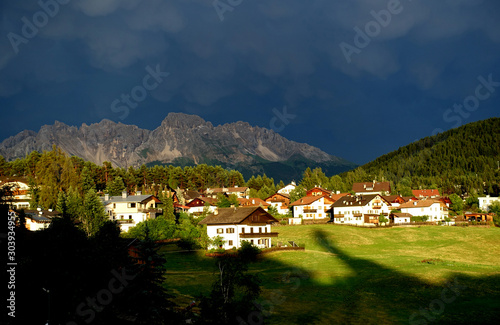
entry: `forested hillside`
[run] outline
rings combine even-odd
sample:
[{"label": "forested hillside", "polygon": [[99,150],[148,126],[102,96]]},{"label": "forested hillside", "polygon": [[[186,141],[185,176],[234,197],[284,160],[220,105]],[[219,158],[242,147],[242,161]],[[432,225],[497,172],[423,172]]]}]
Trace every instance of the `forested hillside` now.
[{"label": "forested hillside", "polygon": [[401,192],[410,188],[415,189],[421,187],[438,187],[446,193],[466,194],[475,190],[479,195],[486,194],[498,195],[500,179],[498,167],[500,159],[500,118],[493,118],[487,120],[471,123],[435,136],[425,138],[382,156],[373,161],[358,168],[355,172],[368,180],[374,177],[378,180],[387,179],[395,184]]}]

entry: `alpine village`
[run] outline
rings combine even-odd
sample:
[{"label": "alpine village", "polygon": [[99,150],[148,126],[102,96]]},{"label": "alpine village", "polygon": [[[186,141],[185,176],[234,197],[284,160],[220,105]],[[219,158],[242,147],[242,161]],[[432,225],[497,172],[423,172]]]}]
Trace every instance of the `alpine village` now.
[{"label": "alpine village", "polygon": [[[113,161],[95,162],[81,157],[57,142],[48,143],[47,150],[34,150],[15,156],[3,149],[0,159],[1,214],[8,217],[8,236],[15,237],[15,250],[9,250],[9,260],[15,264],[15,280],[8,283],[15,295],[7,296],[7,311],[15,314],[18,324],[298,324],[377,323],[390,324],[473,323],[492,324],[500,318],[500,169],[500,118],[494,118],[469,124],[412,143],[362,166],[344,166],[342,171],[310,160],[310,164],[273,168],[271,163],[251,166],[202,163],[146,163],[126,166]],[[374,137],[365,141],[380,141]]]}]

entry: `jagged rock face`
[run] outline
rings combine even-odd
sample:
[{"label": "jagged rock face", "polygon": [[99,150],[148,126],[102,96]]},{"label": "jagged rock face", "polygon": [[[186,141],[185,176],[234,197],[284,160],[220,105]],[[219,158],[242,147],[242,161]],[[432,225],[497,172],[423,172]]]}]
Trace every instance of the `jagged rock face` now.
[{"label": "jagged rock face", "polygon": [[24,157],[32,151],[51,150],[53,143],[71,155],[75,155],[98,164],[108,160],[118,167],[136,166],[151,162],[169,163],[178,158],[190,158],[196,163],[215,160],[229,165],[242,164],[251,164],[259,158],[273,162],[282,162],[294,157],[300,156],[319,163],[326,162],[337,162],[341,164],[349,164],[345,160],[332,156],[312,146],[291,141],[268,129],[252,126],[244,122],[226,124],[215,127],[198,116],[179,113],[170,113],[156,130],[150,131],[135,126],[104,120],[99,123],[77,127],[67,125],[56,121],[54,125],[42,127],[38,133],[31,131],[24,131],[3,141],[0,145],[0,153],[7,161]]}]

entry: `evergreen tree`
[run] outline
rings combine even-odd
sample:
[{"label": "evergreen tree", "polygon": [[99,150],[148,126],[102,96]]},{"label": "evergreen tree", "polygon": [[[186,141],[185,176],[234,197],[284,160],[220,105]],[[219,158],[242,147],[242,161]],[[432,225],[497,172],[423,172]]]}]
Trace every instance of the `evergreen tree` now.
[{"label": "evergreen tree", "polygon": [[61,213],[63,217],[67,217],[68,216],[68,212],[67,199],[65,192],[61,191],[60,191],[58,195],[57,203],[56,206],[56,210]]},{"label": "evergreen tree", "polygon": [[125,185],[121,176],[116,176],[112,181],[107,184],[106,191],[110,196],[120,196],[125,189]]},{"label": "evergreen tree", "polygon": [[99,197],[96,193],[94,189],[90,189],[85,196],[83,209],[81,219],[83,229],[89,237],[95,235],[106,221],[108,220],[102,203]]}]

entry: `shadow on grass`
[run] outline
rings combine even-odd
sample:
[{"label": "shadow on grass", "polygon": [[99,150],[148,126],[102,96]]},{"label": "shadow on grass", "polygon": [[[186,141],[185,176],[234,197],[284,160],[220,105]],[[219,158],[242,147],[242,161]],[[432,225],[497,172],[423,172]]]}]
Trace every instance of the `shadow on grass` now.
[{"label": "shadow on grass", "polygon": [[[310,318],[310,323],[356,323],[381,324],[390,323],[429,324],[433,323],[474,324],[480,323],[485,324],[499,323],[500,317],[500,276],[481,277],[477,278],[461,273],[447,279],[446,283],[442,285],[435,285],[413,276],[386,267],[369,260],[349,255],[337,247],[324,231],[319,230],[315,232],[316,241],[328,252],[335,255],[327,258],[338,259],[350,269],[351,273],[340,281],[333,280],[331,285],[320,285],[309,282],[303,285],[312,285],[316,288],[312,290],[316,295],[327,294],[330,298],[314,308],[296,316],[298,320]],[[308,304],[305,298],[303,304]]]}]

